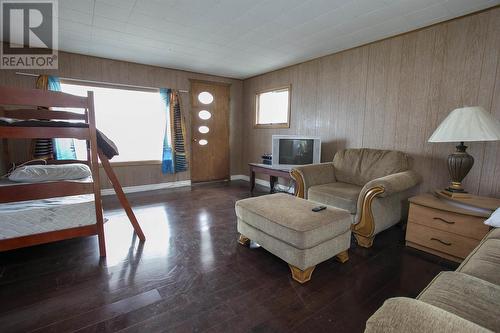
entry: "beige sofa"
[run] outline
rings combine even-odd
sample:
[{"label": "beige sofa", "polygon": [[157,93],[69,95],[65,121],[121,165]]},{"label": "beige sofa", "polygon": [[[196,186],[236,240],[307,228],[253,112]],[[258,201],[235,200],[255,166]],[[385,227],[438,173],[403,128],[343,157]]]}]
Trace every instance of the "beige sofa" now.
[{"label": "beige sofa", "polygon": [[367,322],[365,333],[384,332],[500,332],[500,228],[491,231],[464,261],[455,272],[442,272],[424,289],[416,299],[404,298],[400,297],[388,299]]},{"label": "beige sofa", "polygon": [[352,230],[357,240],[358,244],[364,247],[370,247],[376,234],[399,222],[404,211],[403,206],[409,196],[409,190],[419,183],[419,177],[415,172],[411,171],[409,157],[404,153],[397,151],[369,149],[348,149],[337,152],[332,162],[303,166],[295,168],[290,172],[296,183],[296,193],[299,197],[349,211],[352,217]]}]

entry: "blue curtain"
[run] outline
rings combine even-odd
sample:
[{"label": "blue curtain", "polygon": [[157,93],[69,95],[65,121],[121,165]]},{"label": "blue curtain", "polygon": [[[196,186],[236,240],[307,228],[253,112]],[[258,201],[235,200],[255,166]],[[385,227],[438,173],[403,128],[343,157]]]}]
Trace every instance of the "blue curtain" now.
[{"label": "blue curtain", "polygon": [[167,173],[174,174],[174,165],[172,149],[171,129],[170,100],[171,89],[160,88],[160,94],[161,98],[164,103],[166,117],[164,137],[163,143],[162,166],[162,171],[165,175]]},{"label": "blue curtain", "polygon": [[[56,160],[72,160],[77,159],[74,138],[57,138],[53,140],[54,152],[54,156]],[[48,76],[48,80],[47,89],[51,91],[61,91],[61,87],[59,78],[54,76]]]},{"label": "blue curtain", "polygon": [[48,90],[53,91],[61,91],[61,87],[59,78],[54,76],[48,76]]}]

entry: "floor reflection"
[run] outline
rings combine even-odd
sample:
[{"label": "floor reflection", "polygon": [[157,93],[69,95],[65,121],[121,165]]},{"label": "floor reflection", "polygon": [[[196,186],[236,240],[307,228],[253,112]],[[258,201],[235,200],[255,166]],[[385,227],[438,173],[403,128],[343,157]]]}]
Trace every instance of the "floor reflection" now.
[{"label": "floor reflection", "polygon": [[113,266],[127,261],[130,265],[141,262],[141,257],[145,256],[150,259],[161,257],[168,258],[171,245],[170,241],[171,237],[170,224],[168,215],[163,206],[149,206],[151,207],[135,208],[134,211],[146,237],[146,242],[142,242],[137,238],[129,221],[124,212],[114,211],[106,212],[106,216],[109,220],[105,225],[105,229],[107,249],[107,255],[106,262],[108,266]]},{"label": "floor reflection", "polygon": [[135,233],[134,233],[132,237],[132,241],[130,246],[126,260],[128,263],[128,265],[123,265],[119,275],[120,280],[125,280],[129,283],[134,283],[135,277],[143,251],[145,242],[141,242]]},{"label": "floor reflection", "polygon": [[204,209],[197,215],[200,237],[200,260],[201,268],[206,271],[212,268],[214,263],[214,256],[212,240],[210,229],[209,220],[209,215],[205,209]]}]

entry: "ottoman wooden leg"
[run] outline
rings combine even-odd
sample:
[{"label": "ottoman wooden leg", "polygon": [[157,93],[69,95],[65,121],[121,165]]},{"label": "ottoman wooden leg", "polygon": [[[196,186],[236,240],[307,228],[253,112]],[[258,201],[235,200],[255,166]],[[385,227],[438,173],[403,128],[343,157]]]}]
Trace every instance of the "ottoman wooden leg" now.
[{"label": "ottoman wooden leg", "polygon": [[238,239],[238,243],[244,246],[249,246],[250,244],[250,239],[241,234],[240,234]]},{"label": "ottoman wooden leg", "polygon": [[310,280],[313,272],[316,266],[313,266],[308,268],[303,271],[298,268],[294,266],[289,264],[290,269],[292,274],[292,278],[296,281],[302,284]]},{"label": "ottoman wooden leg", "polygon": [[349,258],[348,254],[348,250],[345,250],[336,255],[336,259],[340,262],[343,263],[347,262]]}]

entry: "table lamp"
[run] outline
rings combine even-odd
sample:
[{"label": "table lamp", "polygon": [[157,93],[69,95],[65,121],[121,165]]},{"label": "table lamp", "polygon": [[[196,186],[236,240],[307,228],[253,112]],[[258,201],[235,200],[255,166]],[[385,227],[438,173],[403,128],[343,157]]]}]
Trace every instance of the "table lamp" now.
[{"label": "table lamp", "polygon": [[447,160],[448,164],[448,169],[451,179],[451,184],[442,192],[452,197],[466,197],[467,195],[461,183],[472,167],[474,163],[474,158],[466,152],[467,147],[463,142],[484,141],[495,141],[500,140],[500,122],[478,105],[474,107],[468,107],[458,108],[452,111],[442,122],[427,141],[432,142],[459,142],[455,152],[449,155]]}]

